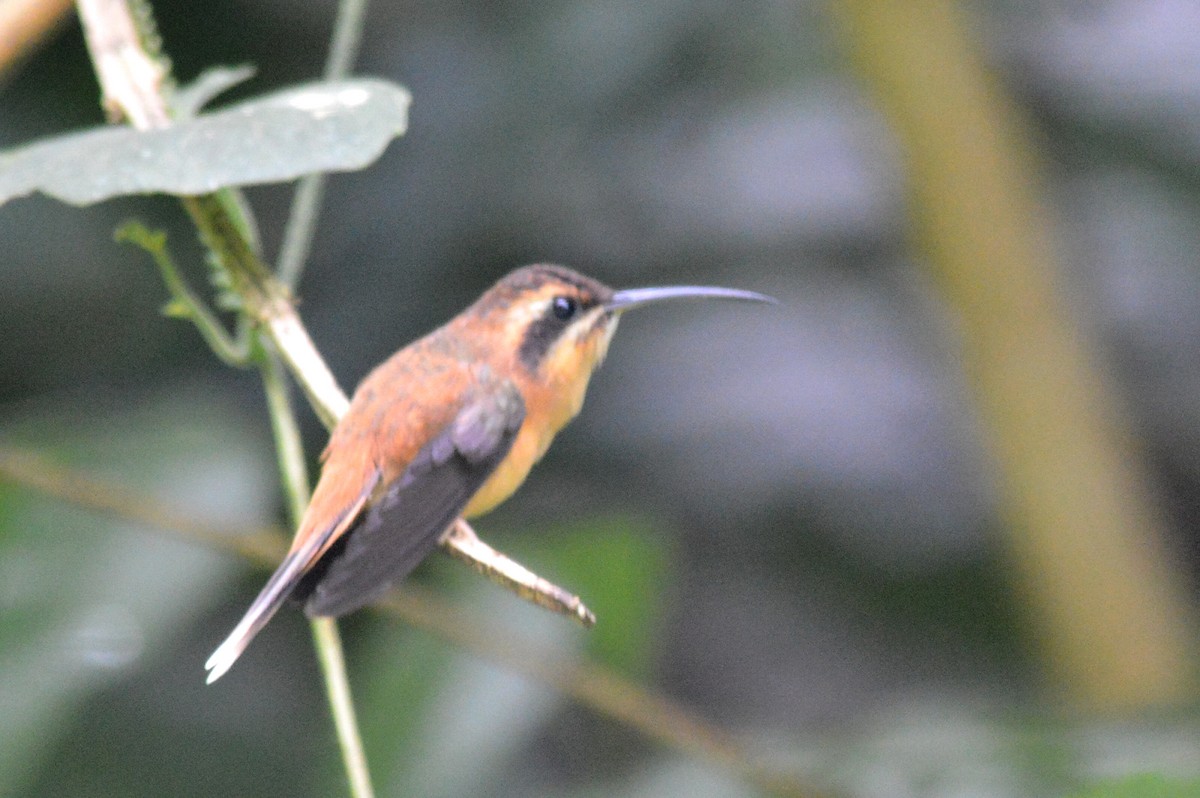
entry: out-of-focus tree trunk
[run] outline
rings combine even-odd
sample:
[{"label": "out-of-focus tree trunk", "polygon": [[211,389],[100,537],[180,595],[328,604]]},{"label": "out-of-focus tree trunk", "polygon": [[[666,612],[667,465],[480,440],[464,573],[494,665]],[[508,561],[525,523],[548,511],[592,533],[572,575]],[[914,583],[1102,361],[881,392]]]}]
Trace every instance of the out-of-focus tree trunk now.
[{"label": "out-of-focus tree trunk", "polygon": [[1035,171],[1018,116],[973,50],[964,12],[951,0],[833,0],[849,56],[884,111],[902,148],[917,243],[961,326],[964,364],[1000,473],[1016,587],[1038,629],[1040,644],[1068,700],[1090,708],[1131,709],[1174,702],[1193,694],[1193,609],[1162,547],[1161,530],[1116,408],[1062,299],[1055,248],[1047,218],[1036,197]]}]

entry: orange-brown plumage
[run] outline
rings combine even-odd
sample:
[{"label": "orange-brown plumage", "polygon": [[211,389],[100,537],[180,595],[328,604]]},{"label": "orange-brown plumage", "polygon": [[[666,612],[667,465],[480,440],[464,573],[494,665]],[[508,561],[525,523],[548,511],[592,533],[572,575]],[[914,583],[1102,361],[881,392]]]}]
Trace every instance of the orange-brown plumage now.
[{"label": "orange-brown plumage", "polygon": [[[455,361],[433,357],[424,339],[395,354],[369,374],[356,391],[346,414],[336,427],[322,455],[322,473],[290,549],[294,552],[367,493],[396,479],[420,449],[457,414],[467,392],[469,372]],[[404,390],[401,386],[423,386],[421,391]]]},{"label": "orange-brown plumage", "polygon": [[363,379],[325,449],[321,476],[287,555],[234,631],[206,662],[210,683],[225,672],[287,597],[299,598],[312,615],[339,615],[359,607],[402,578],[432,549],[455,517],[482,515],[509,497],[548,448],[556,433],[580,411],[591,374],[603,359],[620,314],[628,308],[673,297],[704,296],[764,300],[760,295],[728,289],[681,287],[616,291],[563,267],[537,265],[513,271],[450,322],[393,355]]}]

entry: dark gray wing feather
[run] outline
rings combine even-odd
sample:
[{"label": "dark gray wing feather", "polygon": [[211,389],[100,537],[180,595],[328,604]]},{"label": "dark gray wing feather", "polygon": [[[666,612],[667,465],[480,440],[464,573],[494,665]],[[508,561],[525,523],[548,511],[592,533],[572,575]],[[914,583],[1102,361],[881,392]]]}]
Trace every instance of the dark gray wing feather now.
[{"label": "dark gray wing feather", "polygon": [[304,609],[309,616],[343,615],[375,600],[403,578],[436,547],[438,540],[511,449],[525,415],[524,403],[517,388],[506,381],[466,403],[452,422],[416,455],[400,478],[387,487],[383,495],[365,510],[359,523],[344,536],[344,544],[330,549],[316,571]]}]

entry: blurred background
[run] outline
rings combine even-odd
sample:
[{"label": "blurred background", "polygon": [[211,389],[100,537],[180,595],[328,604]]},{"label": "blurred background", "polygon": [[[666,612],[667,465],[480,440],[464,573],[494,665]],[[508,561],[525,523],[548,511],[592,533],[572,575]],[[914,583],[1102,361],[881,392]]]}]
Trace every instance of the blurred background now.
[{"label": "blurred background", "polygon": [[[389,353],[450,317],[511,268],[535,261],[564,262],[611,285],[726,284],[776,295],[779,308],[683,304],[628,316],[583,410],[515,498],[475,526],[486,540],[583,597],[600,618],[593,633],[534,609],[438,553],[413,578],[530,651],[586,657],[661,691],[808,783],[850,796],[1058,796],[1145,772],[1200,785],[1200,725],[1192,656],[1200,538],[1200,4],[1180,0],[932,4],[907,13],[885,3],[674,0],[644,2],[373,4],[357,72],[399,81],[414,95],[409,130],[367,171],[333,177],[299,295],[310,333],[347,390]],[[206,280],[194,234],[175,202],[127,198],[80,210],[37,196],[0,207],[0,455],[0,795],[338,795],[342,777],[307,629],[299,612],[282,612],[223,681],[205,688],[201,666],[266,578],[233,556],[54,499],[25,486],[17,452],[123,488],[212,526],[251,534],[284,519],[259,379],[218,364],[191,326],[159,315],[167,293],[145,254],[112,243],[113,227],[131,216],[163,229],[198,287]],[[342,629],[379,794],[417,796],[737,796],[757,793],[722,766],[673,752],[537,683],[383,616],[359,612]],[[180,82],[213,65],[254,64],[258,74],[233,99],[319,76],[335,4],[157,0],[153,9]],[[0,148],[102,122],[96,85],[75,18],[0,79]],[[269,256],[278,248],[291,188],[249,190]],[[313,466],[327,435],[304,410],[306,442]]]}]

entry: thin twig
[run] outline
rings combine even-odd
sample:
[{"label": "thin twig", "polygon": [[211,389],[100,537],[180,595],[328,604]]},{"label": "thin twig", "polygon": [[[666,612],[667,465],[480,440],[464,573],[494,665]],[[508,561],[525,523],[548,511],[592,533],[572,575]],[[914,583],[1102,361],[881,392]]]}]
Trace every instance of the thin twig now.
[{"label": "thin twig", "polygon": [[[141,28],[126,0],[79,0],[80,15],[110,119],[126,118],[138,129],[161,127],[169,123],[169,111],[162,89],[168,76],[164,58],[150,56],[143,47],[151,32]],[[244,313],[252,313],[287,295],[283,291],[273,292],[276,283],[258,259],[246,235],[251,226],[243,218],[233,216],[237,208],[227,192],[183,199],[208,246],[223,267]],[[355,719],[340,641],[330,621],[314,625],[314,639],[328,690],[336,729],[353,798],[373,798],[361,740]],[[281,469],[295,524],[299,521],[308,500],[308,480],[286,386],[272,353],[266,353],[262,373],[279,448]],[[192,315],[203,331],[208,316]],[[181,285],[169,282],[178,301]],[[143,25],[148,24],[149,7],[143,7]]]},{"label": "thin twig", "polygon": [[[407,582],[372,607],[468,652],[559,691],[581,705],[632,729],[668,748],[729,769],[772,795],[815,798],[821,794],[803,785],[796,773],[783,771],[753,756],[736,736],[709,723],[658,692],[625,679],[605,667],[564,658],[538,650],[537,644],[497,635],[431,591]],[[55,463],[37,453],[0,447],[0,481],[19,485],[82,508],[165,532],[174,538],[241,555],[259,567],[270,570],[278,561],[283,551],[283,529],[260,530],[251,535],[203,524],[144,494]]]},{"label": "thin twig", "polygon": [[249,357],[249,338],[244,336],[236,339],[225,329],[217,318],[190,288],[170,256],[166,243],[166,233],[159,231],[152,231],[136,221],[122,225],[116,232],[115,237],[118,242],[133,244],[149,254],[159,268],[160,274],[173,298],[164,310],[167,315],[189,320],[195,325],[202,337],[216,356],[226,364],[237,367],[246,367]]},{"label": "thin twig", "polygon": [[291,303],[281,301],[276,303],[274,308],[264,312],[268,332],[281,357],[302,389],[318,417],[327,428],[332,429],[349,408],[349,399],[338,385],[332,373],[324,361]]},{"label": "thin twig", "polygon": [[274,439],[281,479],[287,501],[289,520],[293,529],[297,527],[309,501],[309,477],[303,450],[302,439],[291,402],[287,381],[278,359],[273,352],[262,350],[259,356],[260,372]]},{"label": "thin twig", "polygon": [[[351,694],[340,636],[334,618],[311,618],[310,624],[322,672],[351,793],[354,798],[373,798],[374,793]],[[272,351],[262,351],[260,369],[275,441],[281,477],[288,503],[291,526],[297,528],[309,501],[309,482],[300,433],[290,398],[286,377],[278,359]]]},{"label": "thin twig", "polygon": [[340,79],[348,75],[358,57],[368,3],[367,0],[342,0],[339,4],[330,43],[330,48],[323,74],[325,79],[331,81]]},{"label": "thin twig", "polygon": [[282,283],[293,288],[297,285],[310,249],[316,226],[317,213],[323,198],[325,181],[324,173],[314,173],[301,178],[296,188],[284,234],[277,265],[277,274]]},{"label": "thin twig", "polygon": [[386,596],[376,606],[402,616],[410,624],[473,653],[568,695],[576,702],[631,728],[667,747],[738,774],[743,780],[768,794],[790,798],[817,798],[826,794],[802,783],[797,773],[786,772],[753,755],[732,734],[705,721],[661,693],[632,682],[599,665],[568,660],[547,653],[533,654],[525,642],[503,637],[483,627],[460,610],[436,599],[429,591],[407,586]]},{"label": "thin twig", "polygon": [[[286,226],[277,266],[277,276],[285,286],[294,289],[298,282],[310,250],[325,183],[325,174],[318,172],[302,178],[298,183]],[[357,58],[367,7],[367,0],[342,0],[339,4],[323,78],[329,81],[337,80],[347,76]]]},{"label": "thin twig", "polygon": [[275,526],[249,531],[211,525],[143,493],[132,491],[119,484],[98,478],[58,464],[41,453],[4,446],[0,451],[0,479],[39,492],[57,500],[109,517],[141,525],[149,529],[167,531],[171,536],[188,542],[234,553],[264,568],[274,567],[286,551],[283,530]]},{"label": "thin twig", "polygon": [[354,709],[340,635],[335,618],[317,617],[310,619],[315,648],[321,661],[321,670],[326,675],[325,684],[329,703],[334,709],[334,719],[340,748],[347,772],[351,794],[355,798],[374,798],[374,791]]},{"label": "thin twig", "polygon": [[[509,589],[522,598],[541,607],[572,618],[586,628],[592,628],[596,622],[595,614],[576,596],[541,577],[491,547],[479,538],[467,521],[461,518],[451,526],[442,542],[450,554],[462,560],[497,583]],[[480,567],[482,563],[487,563],[487,568]]]},{"label": "thin twig", "polygon": [[133,127],[142,130],[164,127],[171,121],[162,89],[166,74],[163,64],[145,52],[137,24],[126,0],[76,0],[89,52],[102,90],[103,105],[111,122],[127,119]]}]

